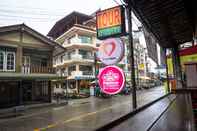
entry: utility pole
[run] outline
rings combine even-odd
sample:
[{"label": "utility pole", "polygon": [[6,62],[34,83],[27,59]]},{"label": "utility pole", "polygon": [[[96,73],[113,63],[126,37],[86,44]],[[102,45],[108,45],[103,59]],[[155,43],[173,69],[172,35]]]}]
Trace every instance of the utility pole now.
[{"label": "utility pole", "polygon": [[133,109],[136,109],[137,107],[136,91],[136,87],[135,74],[134,59],[134,53],[133,42],[132,27],[132,11],[131,13],[132,9],[131,3],[132,2],[128,1],[126,6],[127,17],[128,23],[128,30],[129,40],[128,38],[129,42],[130,58],[131,74],[132,90],[132,97]]},{"label": "utility pole", "polygon": [[97,67],[96,69],[97,63],[97,59],[96,52],[94,52],[94,65],[95,69],[94,67],[95,71],[94,70],[95,74],[95,86],[96,88],[97,80]]},{"label": "utility pole", "polygon": [[166,76],[167,82],[167,86],[168,94],[170,92],[169,79],[168,67],[167,58],[167,49],[165,47],[165,57],[166,71]]}]

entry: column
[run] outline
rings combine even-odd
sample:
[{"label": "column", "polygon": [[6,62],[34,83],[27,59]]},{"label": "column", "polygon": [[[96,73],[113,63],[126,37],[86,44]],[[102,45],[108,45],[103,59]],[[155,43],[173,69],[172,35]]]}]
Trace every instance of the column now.
[{"label": "column", "polygon": [[16,72],[21,72],[22,64],[23,51],[23,47],[19,45],[17,48],[16,55],[16,67],[15,65],[16,69]]},{"label": "column", "polygon": [[19,105],[23,105],[23,93],[22,80],[19,81],[19,87],[18,85],[19,91]]},{"label": "column", "polygon": [[178,89],[179,88],[183,88],[182,77],[181,66],[179,53],[178,46],[174,46],[176,47],[172,48],[172,55],[173,69],[174,76],[176,80],[176,88]]},{"label": "column", "polygon": [[48,102],[51,102],[52,100],[52,89],[50,88],[52,88],[50,79],[48,82]]}]

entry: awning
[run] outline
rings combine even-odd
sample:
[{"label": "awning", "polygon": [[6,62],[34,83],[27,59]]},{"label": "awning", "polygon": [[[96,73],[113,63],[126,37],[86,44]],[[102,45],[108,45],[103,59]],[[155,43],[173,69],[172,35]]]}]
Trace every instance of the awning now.
[{"label": "awning", "polygon": [[0,80],[25,80],[23,79],[27,80],[26,79],[30,80],[34,79],[37,80],[35,79],[44,80],[52,80],[57,79],[61,79],[63,78],[55,74],[31,74],[15,73],[9,73],[5,72],[7,73],[0,73]]},{"label": "awning", "polygon": [[156,38],[159,44],[163,47],[165,47],[170,48],[175,46],[176,45],[184,43],[190,41],[192,41],[195,28],[196,14],[196,9],[195,5],[196,5],[194,1],[186,0],[123,0],[128,3],[132,3],[131,4],[133,11],[137,17],[142,23],[147,30],[148,31]]}]

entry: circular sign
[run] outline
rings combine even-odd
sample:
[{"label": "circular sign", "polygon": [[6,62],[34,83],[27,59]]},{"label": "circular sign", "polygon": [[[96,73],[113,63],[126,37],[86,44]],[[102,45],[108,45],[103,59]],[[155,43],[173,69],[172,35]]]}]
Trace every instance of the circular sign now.
[{"label": "circular sign", "polygon": [[125,77],[123,71],[119,67],[115,66],[108,66],[104,68],[103,68],[99,74],[98,78],[99,80],[99,85],[102,91],[103,92],[107,94],[116,94],[120,92],[124,86],[125,82]]},{"label": "circular sign", "polygon": [[121,39],[117,38],[111,38],[104,40],[102,44],[100,46],[98,52],[98,57],[101,61],[103,63],[106,65],[112,65],[117,63],[123,58],[124,52],[124,45]]}]

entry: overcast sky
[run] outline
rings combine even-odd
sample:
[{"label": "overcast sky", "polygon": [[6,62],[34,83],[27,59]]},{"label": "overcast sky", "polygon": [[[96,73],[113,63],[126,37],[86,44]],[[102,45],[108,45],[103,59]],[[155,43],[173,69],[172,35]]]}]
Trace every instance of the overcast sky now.
[{"label": "overcast sky", "polygon": [[[78,11],[86,14],[90,14],[94,12],[100,8],[103,9],[117,5],[117,3],[112,0],[1,0],[0,7],[0,26],[17,24],[24,23],[31,27],[32,28],[45,35],[46,35],[55,23],[57,21],[60,19],[73,11]],[[119,2],[120,4],[120,0],[116,0]]]}]

